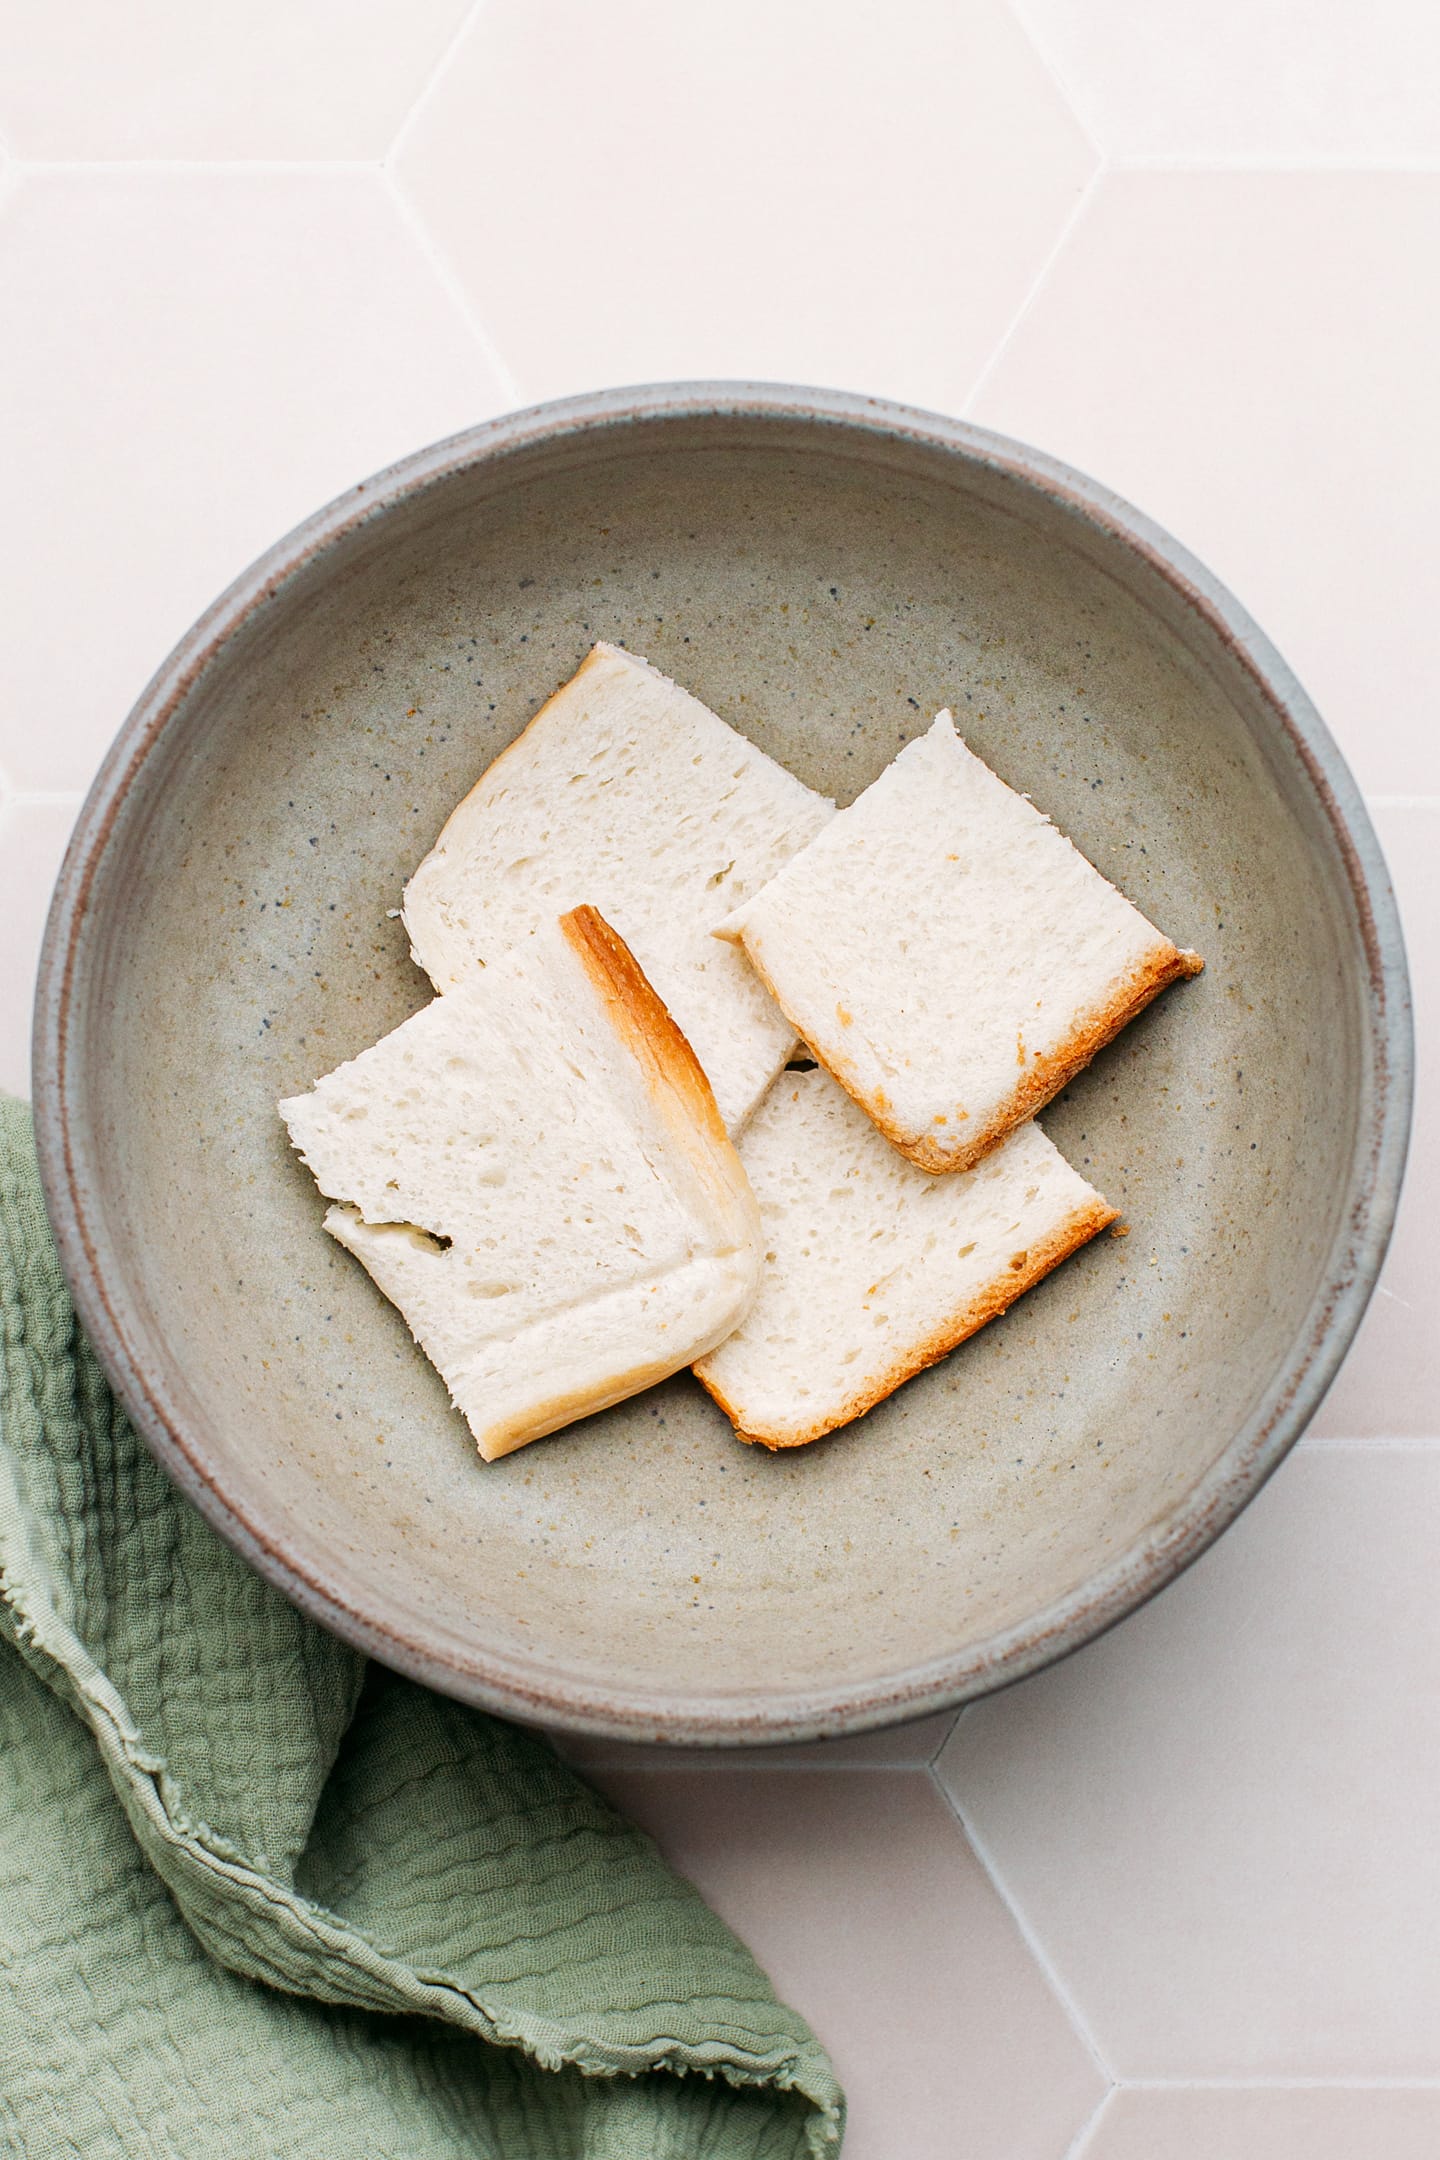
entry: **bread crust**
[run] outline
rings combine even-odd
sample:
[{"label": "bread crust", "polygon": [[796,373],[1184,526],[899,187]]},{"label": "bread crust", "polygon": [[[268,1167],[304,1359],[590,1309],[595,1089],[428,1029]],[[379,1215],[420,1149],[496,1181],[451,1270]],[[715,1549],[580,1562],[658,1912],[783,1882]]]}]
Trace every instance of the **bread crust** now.
[{"label": "bread crust", "polygon": [[1120,1211],[1096,1195],[1039,1245],[1027,1250],[1025,1267],[1008,1272],[920,1340],[901,1353],[879,1376],[844,1400],[838,1409],[808,1423],[746,1427],[740,1411],[706,1373],[707,1359],[699,1360],[691,1370],[731,1421],[739,1439],[776,1451],[809,1443],[861,1417],[917,1373],[934,1364],[993,1319],[1001,1316],[1015,1301],[1084,1244],[1117,1219]]},{"label": "bread crust", "polygon": [[786,1001],[742,928],[739,934],[749,960],[810,1051],[898,1151],[918,1167],[933,1174],[959,1173],[975,1166],[1018,1125],[1032,1118],[1160,993],[1173,982],[1202,972],[1203,957],[1164,940],[1141,967],[1125,976],[1104,1003],[1081,1020],[1065,1045],[1029,1066],[1010,1094],[985,1123],[959,1134],[953,1130],[942,1140],[932,1132],[917,1134],[897,1122],[883,1090],[865,1089],[830,1048],[806,1035],[801,1020]]},{"label": "bread crust", "polygon": [[650,983],[626,942],[594,907],[586,903],[559,917],[559,927],[602,1001],[616,1033],[645,1071],[648,1079],[674,1091],[704,1138],[733,1155],[734,1151],[719,1113],[711,1085],[689,1042]]},{"label": "bread crust", "polygon": [[684,1367],[684,1358],[679,1361],[661,1359],[646,1361],[601,1382],[550,1397],[506,1421],[489,1426],[482,1435],[472,1428],[482,1460],[496,1461],[536,1440],[613,1406],[665,1380]]},{"label": "bread crust", "polygon": [[582,967],[617,1037],[637,1062],[656,1113],[689,1160],[715,1235],[729,1239],[730,1248],[744,1254],[751,1284],[746,1310],[759,1288],[763,1251],[759,1206],[739,1154],[726,1129],[707,1076],[689,1042],[646,977],[625,941],[593,906],[585,904],[558,918],[560,931]]},{"label": "bread crust", "polygon": [[517,736],[492,760],[448,816],[433,845],[407,881],[400,911],[409,931],[408,912],[412,887],[423,900],[425,884],[438,858],[446,854],[448,843],[460,839],[472,821],[475,803],[492,788],[496,773],[526,745],[530,733],[538,729],[557,702],[568,697],[586,676],[607,666],[617,655],[617,649],[601,642],[592,647],[574,674],[545,700]]},{"label": "bread crust", "polygon": [[[458,1382],[447,1378],[419,1335],[414,1317],[396,1304],[418,1347],[441,1374],[453,1404],[469,1426],[483,1460],[492,1462],[535,1440],[607,1408],[667,1378],[690,1361],[688,1356],[661,1355],[645,1358],[619,1372],[613,1370],[525,1406],[508,1417],[481,1424],[472,1421],[457,1392]],[[352,1203],[334,1203],[324,1217],[324,1230],[369,1269],[366,1248],[355,1240],[350,1225],[365,1222]],[[418,1226],[394,1224],[374,1227],[406,1229]],[[383,1295],[392,1295],[376,1279]]]},{"label": "bread crust", "polygon": [[[601,1092],[600,1108],[623,1122],[684,1213],[682,1256],[614,1286],[585,1284],[566,1307],[533,1315],[493,1339],[457,1328],[448,1286],[416,1292],[406,1240],[451,1246],[439,1223],[365,1214],[347,1182],[314,1174],[334,1200],[324,1219],[327,1232],[360,1261],[441,1376],[487,1462],[664,1380],[734,1331],[758,1290],[762,1257],[758,1204],[695,1054],[621,938],[591,905],[560,916],[533,948],[532,975],[521,965],[514,980],[526,997],[542,993],[554,1009],[543,1036],[562,1068],[567,1039],[575,1042]],[[461,990],[435,1000],[426,1013],[454,1015],[466,996]],[[427,1025],[424,1012],[402,1026]]]}]

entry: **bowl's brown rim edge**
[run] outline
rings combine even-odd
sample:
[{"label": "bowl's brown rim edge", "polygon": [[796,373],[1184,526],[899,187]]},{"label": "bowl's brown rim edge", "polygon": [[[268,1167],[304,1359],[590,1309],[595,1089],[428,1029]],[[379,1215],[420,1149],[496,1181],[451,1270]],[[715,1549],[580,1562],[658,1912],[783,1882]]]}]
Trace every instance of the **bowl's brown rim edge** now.
[{"label": "bowl's brown rim edge", "polygon": [[[1403,1175],[1413,1096],[1413,1047],[1408,977],[1398,911],[1379,843],[1345,761],[1291,670],[1241,605],[1181,544],[1111,491],[1045,454],[970,424],[852,393],[745,382],[707,382],[619,388],[534,407],[492,420],[420,451],[349,490],[278,542],[224,591],[163,663],[125,721],[84,802],[61,869],[46,927],[37,986],[32,1087],[43,1189],[62,1264],[82,1322],[141,1436],[178,1486],[227,1541],[309,1615],[370,1655],[430,1686],[500,1715],[608,1739],[709,1747],[795,1742],[857,1733],[957,1706],[1055,1662],[1133,1612],[1193,1562],[1256,1494],[1300,1436],[1334,1377],[1364,1313],[1388,1244]],[[646,1696],[571,1679],[540,1662],[494,1656],[473,1665],[375,1622],[220,1492],[148,1362],[106,1239],[71,1039],[90,891],[121,809],[193,684],[247,619],[325,548],[403,499],[468,466],[641,423],[729,418],[756,424],[779,420],[914,444],[982,465],[1039,493],[1133,554],[1171,586],[1246,672],[1299,759],[1339,846],[1364,951],[1369,1041],[1346,1217],[1333,1245],[1323,1285],[1285,1363],[1254,1413],[1186,1499],[1102,1572],[1041,1612],[978,1645],[882,1680],[744,1700],[728,1695]]]}]

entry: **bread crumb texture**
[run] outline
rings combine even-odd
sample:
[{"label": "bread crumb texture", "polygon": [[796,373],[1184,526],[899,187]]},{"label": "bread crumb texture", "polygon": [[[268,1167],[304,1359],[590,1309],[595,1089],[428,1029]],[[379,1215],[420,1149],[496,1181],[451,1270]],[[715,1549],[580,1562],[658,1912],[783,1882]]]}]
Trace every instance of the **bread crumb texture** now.
[{"label": "bread crumb texture", "polygon": [[720,934],[738,938],[805,1043],[904,1155],[936,1173],[966,1169],[1049,1100],[1166,985],[1203,967],[1199,955],[1179,949],[1094,868],[1040,810],[998,778],[961,740],[944,711],[926,735],[907,745],[877,781],[727,921]]},{"label": "bread crumb texture", "polygon": [[698,1376],[745,1438],[775,1448],[804,1444],[855,1419],[997,1315],[1117,1215],[1033,1123],[1025,1123],[969,1172],[939,1176],[923,1172],[900,1155],[822,1069],[786,1073],[757,1112],[741,1142],[741,1153],[759,1201],[765,1262],[758,1296],[740,1328],[695,1366]]},{"label": "bread crumb texture", "polygon": [[610,976],[634,975],[621,1028],[613,984],[603,992],[569,937],[553,924],[434,1001],[372,1047],[280,1107],[293,1141],[333,1206],[325,1224],[400,1309],[490,1459],[666,1376],[718,1341],[743,1315],[759,1277],[754,1195],[713,1109],[701,1118],[688,1097],[683,1116],[657,1073],[679,1072],[694,1090],[695,1061],[618,938]]},{"label": "bread crumb texture", "polygon": [[795,1035],[741,955],[709,934],[731,909],[752,897],[834,815],[834,808],[684,690],[633,654],[601,643],[484,774],[453,814],[405,889],[403,912],[415,959],[442,993],[575,906],[591,903],[618,930],[693,1046],[710,1079],[728,1129],[738,1130],[788,1056]]}]

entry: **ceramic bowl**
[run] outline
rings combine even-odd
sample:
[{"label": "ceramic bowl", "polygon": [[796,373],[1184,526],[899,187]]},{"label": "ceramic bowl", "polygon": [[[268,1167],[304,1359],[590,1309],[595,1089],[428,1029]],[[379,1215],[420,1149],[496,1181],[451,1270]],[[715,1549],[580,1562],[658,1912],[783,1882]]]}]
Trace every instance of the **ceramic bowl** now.
[{"label": "ceramic bowl", "polygon": [[[845,395],[715,384],[607,394],[485,424],[360,485],[277,546],[229,590],[169,659],[128,720],[81,814],[50,917],[39,996],[35,1093],[48,1201],[81,1315],[137,1424],[164,1465],[218,1529],[308,1612],[388,1663],[497,1712],[591,1733],[709,1744],[817,1737],[904,1719],[997,1687],[1091,1638],[1173,1577],[1225,1527],[1294,1443],[1339,1364],[1376,1277],[1396,1199],[1409,1112],[1409,1009],[1396,909],[1377,845],[1345,766],[1292,676],[1233,600],[1184,551],[1095,483],[974,428]],[[688,1375],[487,1468],[396,1313],[321,1228],[322,1206],[274,1106],[415,1010],[429,995],[393,909],[453,803],[601,636],[644,653],[813,786],[848,802],[946,704],[973,746],[1208,968],[1158,1001],[1044,1115],[1050,1136],[1123,1212],[1129,1236],[1100,1238],[969,1344],[829,1441],[776,1457],[742,1445]]]}]

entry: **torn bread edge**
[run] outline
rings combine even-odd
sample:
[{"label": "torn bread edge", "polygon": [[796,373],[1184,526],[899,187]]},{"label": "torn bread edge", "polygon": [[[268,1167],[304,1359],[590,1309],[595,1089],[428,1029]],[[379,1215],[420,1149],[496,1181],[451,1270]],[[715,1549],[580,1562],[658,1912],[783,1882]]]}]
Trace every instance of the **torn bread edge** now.
[{"label": "torn bread edge", "polygon": [[[654,1118],[659,1127],[667,1174],[712,1240],[711,1248],[671,1268],[532,1321],[517,1336],[484,1343],[459,1366],[449,1356],[439,1328],[421,1330],[404,1303],[406,1247],[427,1234],[412,1224],[366,1222],[355,1205],[332,1192],[323,1227],[364,1265],[378,1287],[395,1305],[469,1426],[483,1460],[492,1461],[663,1380],[717,1346],[742,1321],[759,1287],[762,1257],[758,1204],[694,1052],[620,936],[592,906],[581,906],[558,918],[558,930],[588,992],[598,1005],[633,1085],[631,1103],[636,1119]],[[505,1354],[519,1340],[526,1346],[521,1371],[509,1371]],[[673,1325],[678,1330],[671,1345],[655,1347]],[[292,1141],[315,1174],[292,1129]]]}]

